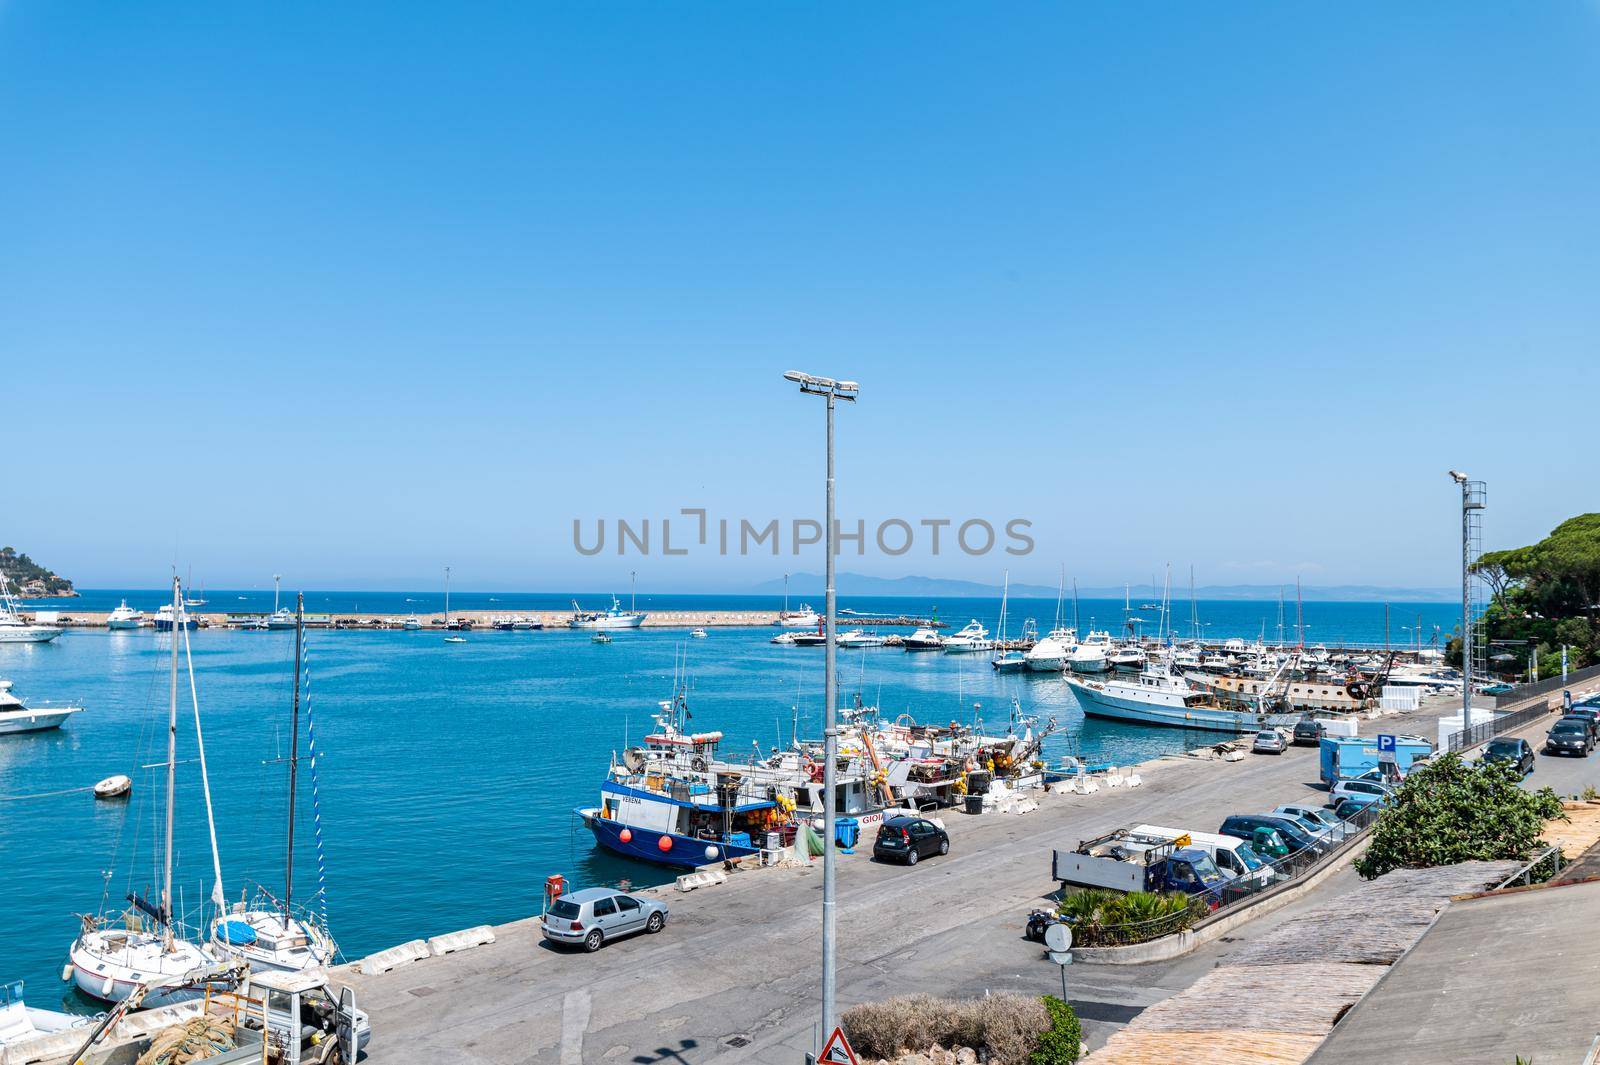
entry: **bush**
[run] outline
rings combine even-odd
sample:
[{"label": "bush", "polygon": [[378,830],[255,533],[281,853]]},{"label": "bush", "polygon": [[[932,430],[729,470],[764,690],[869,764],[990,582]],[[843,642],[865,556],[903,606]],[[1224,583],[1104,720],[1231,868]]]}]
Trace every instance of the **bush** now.
[{"label": "bush", "polygon": [[[1075,943],[1085,947],[1136,943],[1188,928],[1195,918],[1206,911],[1181,893],[1116,892],[1097,889],[1089,889],[1064,896],[1058,910],[1072,927]],[[1142,931],[1125,926],[1151,925]],[[1150,924],[1163,918],[1172,918],[1158,925]]]},{"label": "bush", "polygon": [[[1056,1016],[1047,1009],[1048,1001],[1021,994],[1002,993],[971,1000],[942,999],[926,995],[907,996],[852,1007],[840,1018],[849,1040],[859,1055],[891,1059],[906,1050],[923,1051],[936,1046],[949,1049],[960,1046],[986,1049],[994,1065],[1034,1065],[1032,1056],[1046,1033],[1056,1031]],[[1049,1058],[1047,1062],[1076,1060]]]},{"label": "bush", "polygon": [[1454,751],[1434,759],[1412,772],[1380,815],[1366,852],[1353,864],[1360,875],[1369,880],[1397,868],[1424,868],[1477,860],[1530,860],[1546,820],[1565,817],[1559,799],[1548,787],[1532,793],[1520,788],[1521,775],[1506,762],[1466,762]]},{"label": "bush", "polygon": [[1080,1022],[1070,1004],[1056,997],[1047,995],[1042,1000],[1050,1019],[1049,1028],[1040,1035],[1037,1046],[1027,1060],[1030,1065],[1070,1065],[1078,1060],[1082,1047],[1082,1035]]}]

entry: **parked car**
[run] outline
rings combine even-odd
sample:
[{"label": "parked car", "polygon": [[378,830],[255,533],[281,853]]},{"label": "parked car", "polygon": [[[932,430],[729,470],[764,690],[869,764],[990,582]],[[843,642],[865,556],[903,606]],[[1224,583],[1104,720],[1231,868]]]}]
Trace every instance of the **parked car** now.
[{"label": "parked car", "polygon": [[1345,796],[1364,796],[1370,802],[1387,802],[1393,795],[1393,788],[1386,784],[1368,779],[1340,780],[1330,789],[1331,801],[1336,802]]},{"label": "parked car", "polygon": [[1305,716],[1296,722],[1293,729],[1293,744],[1303,746],[1320,746],[1320,741],[1326,733],[1326,725],[1323,721]]},{"label": "parked car", "polygon": [[609,888],[586,888],[561,896],[552,903],[543,920],[543,936],[552,942],[572,945],[581,944],[586,951],[593,952],[611,940],[640,932],[653,934],[661,931],[668,917],[668,906],[659,900],[631,895]]},{"label": "parked car", "polygon": [[1284,804],[1275,808],[1273,812],[1293,816],[1310,830],[1315,830],[1315,834],[1326,836],[1335,841],[1344,838],[1346,827],[1342,820],[1326,809],[1306,804]]},{"label": "parked car", "polygon": [[1287,846],[1289,854],[1293,854],[1305,850],[1320,852],[1324,845],[1292,819],[1283,815],[1251,814],[1229,816],[1219,829],[1219,833],[1243,839],[1255,846],[1254,834],[1256,829],[1264,827],[1275,830]]},{"label": "parked car", "polygon": [[1563,719],[1576,717],[1580,717],[1589,722],[1591,733],[1595,735],[1597,742],[1600,742],[1600,707],[1576,706],[1563,713]]},{"label": "parked car", "polygon": [[880,826],[873,847],[873,855],[876,859],[901,861],[908,865],[915,865],[920,858],[948,854],[950,847],[948,834],[932,822],[922,818],[901,815],[886,818]]},{"label": "parked car", "polygon": [[1283,754],[1290,744],[1281,730],[1274,728],[1259,731],[1254,738],[1252,749],[1254,753],[1262,753]]},{"label": "parked car", "polygon": [[1533,772],[1535,765],[1535,756],[1531,746],[1525,739],[1501,737],[1490,740],[1481,759],[1486,762],[1505,762],[1514,765],[1521,774],[1525,776]]},{"label": "parked car", "polygon": [[1572,717],[1564,717],[1556,722],[1547,733],[1544,745],[1544,754],[1576,754],[1585,757],[1595,749],[1595,735],[1591,724],[1586,718]]},{"label": "parked car", "polygon": [[1342,821],[1350,821],[1359,813],[1369,807],[1381,806],[1381,802],[1377,796],[1367,795],[1346,795],[1332,802],[1325,808]]}]

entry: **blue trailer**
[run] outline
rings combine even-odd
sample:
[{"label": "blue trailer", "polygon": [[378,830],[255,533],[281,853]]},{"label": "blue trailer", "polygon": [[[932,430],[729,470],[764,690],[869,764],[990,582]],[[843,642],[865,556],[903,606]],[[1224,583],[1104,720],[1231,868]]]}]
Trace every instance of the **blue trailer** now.
[{"label": "blue trailer", "polygon": [[[1355,778],[1380,765],[1378,737],[1325,737],[1320,740],[1320,776],[1323,782],[1331,786],[1339,781]],[[1414,736],[1397,736],[1394,750],[1394,764],[1401,774],[1408,773],[1414,762],[1433,755],[1433,744],[1425,738]]]}]

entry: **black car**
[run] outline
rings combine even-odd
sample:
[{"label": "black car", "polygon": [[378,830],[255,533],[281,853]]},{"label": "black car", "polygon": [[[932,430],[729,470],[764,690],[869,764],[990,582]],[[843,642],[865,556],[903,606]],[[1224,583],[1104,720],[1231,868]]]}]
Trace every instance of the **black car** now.
[{"label": "black car", "polygon": [[1276,830],[1288,846],[1291,854],[1306,850],[1317,852],[1323,849],[1323,843],[1314,837],[1296,822],[1286,816],[1258,814],[1244,814],[1228,816],[1219,829],[1218,833],[1250,841],[1255,830],[1264,827]]},{"label": "black car", "polygon": [[1580,717],[1563,717],[1548,731],[1544,746],[1545,754],[1577,754],[1585,757],[1595,749],[1595,736],[1590,721]]},{"label": "black car", "polygon": [[901,815],[886,818],[878,830],[873,849],[873,857],[882,860],[896,860],[913,866],[920,858],[948,854],[950,847],[948,834],[932,822],[922,818]]},{"label": "black car", "polygon": [[1482,757],[1484,762],[1504,762],[1514,765],[1523,776],[1532,773],[1535,766],[1534,752],[1530,744],[1524,739],[1503,737],[1490,740]]},{"label": "black car", "polygon": [[1302,718],[1295,723],[1293,730],[1293,744],[1300,746],[1319,746],[1326,732],[1326,726],[1324,722],[1313,718]]},{"label": "black car", "polygon": [[1582,718],[1588,722],[1591,734],[1595,736],[1597,743],[1600,743],[1600,708],[1589,706],[1575,706],[1563,713],[1563,720],[1570,718]]}]

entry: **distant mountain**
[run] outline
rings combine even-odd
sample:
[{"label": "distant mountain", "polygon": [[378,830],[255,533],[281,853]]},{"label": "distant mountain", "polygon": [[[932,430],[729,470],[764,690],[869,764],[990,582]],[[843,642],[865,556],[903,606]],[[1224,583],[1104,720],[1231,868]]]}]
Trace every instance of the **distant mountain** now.
[{"label": "distant mountain", "polygon": [[[998,598],[1002,586],[972,581],[921,576],[887,578],[844,572],[837,574],[837,592],[842,595],[927,598],[938,597]],[[1443,588],[1389,588],[1365,585],[1303,586],[1300,594],[1305,600],[1324,602],[1450,602],[1459,598],[1459,590]],[[1254,585],[1203,586],[1195,589],[1196,598],[1205,600],[1276,601],[1281,594],[1291,601],[1296,593],[1293,585]],[[820,596],[824,590],[824,577],[802,572],[789,577],[790,596]],[[1054,598],[1058,590],[1052,586],[1012,583],[1011,594],[1024,598]],[[1079,587],[1079,597],[1094,599],[1122,599],[1124,586]],[[1136,603],[1158,601],[1163,591],[1157,586],[1134,584],[1126,592]],[[783,594],[785,582],[780,578],[753,586],[751,594]],[[1188,588],[1173,588],[1174,601],[1188,599]]]},{"label": "distant mountain", "polygon": [[0,547],[0,573],[4,574],[10,584],[12,592],[21,598],[33,599],[55,597],[77,597],[71,580],[61,577],[50,570],[37,564],[25,553],[18,553],[12,546]]}]

